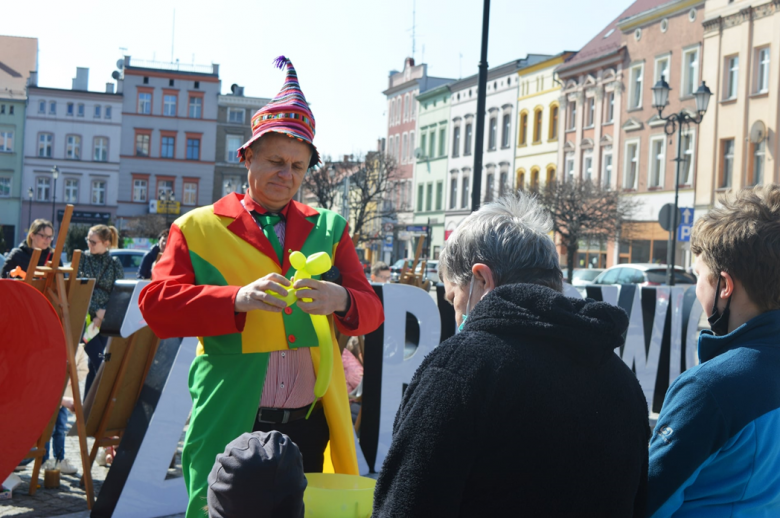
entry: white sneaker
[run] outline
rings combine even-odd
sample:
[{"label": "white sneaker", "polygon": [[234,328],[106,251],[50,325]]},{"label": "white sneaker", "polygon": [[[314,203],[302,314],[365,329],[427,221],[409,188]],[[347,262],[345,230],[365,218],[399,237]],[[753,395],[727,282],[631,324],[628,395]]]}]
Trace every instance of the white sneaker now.
[{"label": "white sneaker", "polygon": [[95,462],[100,466],[104,466],[103,467],[107,466],[106,457],[107,455],[106,448],[100,448],[97,453]]},{"label": "white sneaker", "polygon": [[62,474],[66,474],[71,475],[75,474],[79,471],[77,468],[71,465],[67,459],[63,459],[63,460],[56,463],[56,466]]},{"label": "white sneaker", "polygon": [[50,458],[42,464],[41,469],[46,470],[52,470],[56,469],[56,463],[55,459],[51,458]]}]

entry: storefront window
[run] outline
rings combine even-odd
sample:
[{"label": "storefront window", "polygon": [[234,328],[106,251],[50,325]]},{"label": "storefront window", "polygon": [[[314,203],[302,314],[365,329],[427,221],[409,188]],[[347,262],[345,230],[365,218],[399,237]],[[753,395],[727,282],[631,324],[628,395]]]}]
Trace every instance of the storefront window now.
[{"label": "storefront window", "polygon": [[631,242],[631,263],[648,263],[650,259],[651,240],[635,240]]}]

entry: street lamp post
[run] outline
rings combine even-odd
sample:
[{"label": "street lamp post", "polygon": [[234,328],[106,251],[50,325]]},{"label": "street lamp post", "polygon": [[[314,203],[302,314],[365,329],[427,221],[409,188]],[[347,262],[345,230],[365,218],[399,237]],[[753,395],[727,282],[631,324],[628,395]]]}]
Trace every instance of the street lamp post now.
[{"label": "street lamp post", "polygon": [[31,215],[33,196],[34,196],[34,192],[32,187],[31,186],[28,190],[28,201],[29,199],[28,208],[28,232],[31,227],[32,221],[32,219]]},{"label": "street lamp post", "polygon": [[694,95],[696,106],[696,114],[694,115],[683,109],[678,113],[674,113],[666,117],[662,117],[662,111],[668,103],[668,99],[671,88],[663,77],[652,87],[653,95],[653,107],[657,109],[659,118],[667,122],[664,129],[666,135],[671,136],[677,131],[677,155],[674,160],[676,163],[674,209],[670,214],[669,231],[669,239],[667,261],[667,282],[668,286],[674,286],[674,274],[675,252],[677,232],[677,222],[679,211],[678,203],[679,191],[679,179],[681,162],[685,159],[681,157],[681,147],[682,127],[691,123],[700,124],[707,109],[711,93],[704,80]]},{"label": "street lamp post", "polygon": [[175,201],[175,197],[173,191],[163,191],[159,193],[158,199],[162,202],[165,211],[166,219],[166,229],[169,228],[169,216],[171,205],[171,203]]},{"label": "street lamp post", "polygon": [[56,192],[56,187],[57,181],[59,174],[59,169],[55,164],[51,169],[52,176],[53,180],[52,199],[52,219],[51,217],[52,224],[56,226],[55,219],[55,214]]}]

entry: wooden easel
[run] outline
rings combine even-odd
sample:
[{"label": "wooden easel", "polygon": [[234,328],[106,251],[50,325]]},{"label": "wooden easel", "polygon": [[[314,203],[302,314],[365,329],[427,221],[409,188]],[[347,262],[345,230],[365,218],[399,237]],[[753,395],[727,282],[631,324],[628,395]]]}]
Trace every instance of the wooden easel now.
[{"label": "wooden easel", "polygon": [[422,260],[420,271],[418,274],[416,268],[422,252],[424,239],[419,237],[414,260],[410,269],[405,263],[404,266],[399,277],[399,283],[415,286],[423,289],[427,291],[430,290],[431,282],[425,278],[426,266],[427,260]]},{"label": "wooden easel", "polygon": [[[73,211],[73,205],[67,205],[60,228],[55,251],[51,261],[44,266],[37,266],[41,250],[35,249],[28,267],[24,282],[28,283],[48,298],[57,312],[63,326],[67,352],[67,367],[72,389],[82,463],[84,485],[87,497],[87,506],[91,511],[94,501],[94,493],[91,475],[85,423],[75,360],[76,347],[82,331],[95,281],[91,279],[87,281],[76,279],[81,252],[75,250],[71,267],[60,266],[60,259]],[[30,495],[34,495],[37,489],[38,479],[46,442],[50,439],[59,407],[54,416],[28,457],[34,457],[35,461],[30,486]],[[65,274],[69,274],[69,280],[65,282]]]}]

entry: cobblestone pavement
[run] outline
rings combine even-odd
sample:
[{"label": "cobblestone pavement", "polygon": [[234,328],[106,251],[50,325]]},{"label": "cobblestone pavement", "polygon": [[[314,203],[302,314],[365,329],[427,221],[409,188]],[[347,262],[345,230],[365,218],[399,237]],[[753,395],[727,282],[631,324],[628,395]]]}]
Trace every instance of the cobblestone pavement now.
[{"label": "cobblestone pavement", "polygon": [[[29,496],[29,487],[32,474],[33,463],[28,464],[25,469],[16,473],[23,481],[14,491],[12,500],[0,501],[0,517],[41,518],[60,516],[64,518],[89,518],[89,512],[87,507],[85,490],[79,485],[82,469],[77,435],[66,437],[65,455],[70,464],[79,468],[79,473],[72,475],[61,474],[59,489],[43,489],[43,469],[39,475],[39,487],[34,496]],[[92,472],[94,491],[96,498],[110,468],[99,466],[94,462]],[[169,470],[168,478],[181,476],[181,440],[175,458],[175,467]],[[75,425],[75,416],[69,413],[69,427]],[[88,448],[92,447],[93,439],[87,438]]]}]

